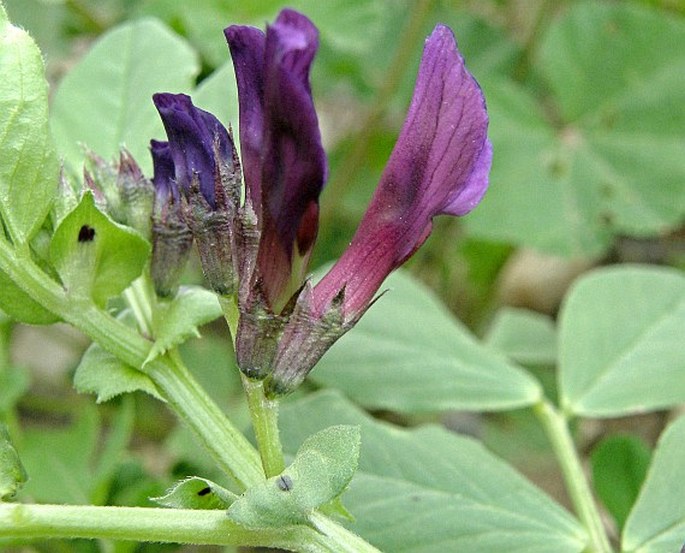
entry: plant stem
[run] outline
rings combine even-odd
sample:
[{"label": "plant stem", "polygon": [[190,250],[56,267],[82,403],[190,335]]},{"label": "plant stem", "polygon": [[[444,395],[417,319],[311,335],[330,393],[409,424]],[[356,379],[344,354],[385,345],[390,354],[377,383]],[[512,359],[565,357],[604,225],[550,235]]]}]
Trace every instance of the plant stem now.
[{"label": "plant stem", "polygon": [[[250,379],[241,373],[241,380],[246,396],[251,419],[261,458],[261,463],[267,478],[280,474],[285,468],[283,452],[278,427],[278,400],[270,400],[265,395],[262,381]],[[235,348],[235,342],[239,317],[237,305],[234,297],[228,298],[220,298],[220,302]]]},{"label": "plant stem", "polygon": [[318,531],[346,547],[341,550],[347,553],[380,553],[380,551],[360,537],[334,522],[321,513],[315,511],[309,518],[310,521]]},{"label": "plant stem", "polygon": [[170,355],[173,363],[153,362],[145,366],[144,371],[155,383],[164,397],[177,414],[195,434],[207,450],[211,452],[217,465],[236,482],[242,490],[263,480],[264,477],[260,469],[260,459],[258,453],[246,438],[229,420],[193,377],[175,352]]},{"label": "plant stem", "polygon": [[285,468],[282,446],[280,440],[278,425],[278,400],[270,400],[265,395],[262,381],[252,380],[241,374],[242,383],[246,394],[249,408],[264,472],[267,478],[280,474]]},{"label": "plant stem", "polygon": [[18,254],[6,241],[0,240],[0,269],[35,300],[46,308],[81,330],[95,342],[127,364],[140,370],[149,376],[157,386],[161,394],[185,423],[193,430],[221,468],[234,478],[239,487],[243,489],[264,479],[259,467],[259,456],[250,443],[208,396],[178,359],[158,358],[146,364],[146,359],[152,344],[137,333],[91,303],[72,301],[60,285],[47,276],[32,260],[27,252]]},{"label": "plant stem", "polygon": [[194,510],[151,508],[49,505],[0,504],[0,538],[75,538],[129,540],[149,542],[184,543],[210,545],[255,545],[315,553],[348,551],[342,545],[308,527],[298,526],[268,530],[249,530],[231,521],[223,510]]},{"label": "plant stem", "polygon": [[550,402],[543,400],[534,406],[534,411],[541,422],[550,441],[561,468],[565,483],[572,503],[578,516],[588,532],[590,543],[590,551],[594,553],[612,553],[612,549],[589,485],[581,464],[580,459],[568,427],[567,420]]}]

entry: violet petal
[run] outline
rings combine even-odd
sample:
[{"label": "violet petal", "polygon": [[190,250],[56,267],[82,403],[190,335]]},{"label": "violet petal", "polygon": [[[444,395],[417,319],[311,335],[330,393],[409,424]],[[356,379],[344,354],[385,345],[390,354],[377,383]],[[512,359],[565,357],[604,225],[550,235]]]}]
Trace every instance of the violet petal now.
[{"label": "violet petal", "polygon": [[337,263],[315,288],[313,303],[317,312],[322,313],[342,287],[346,286],[345,311],[352,317],[368,304],[386,276],[408,258],[430,234],[432,218],[439,214],[463,215],[475,207],[485,193],[492,153],[487,137],[488,118],[481,89],[465,67],[451,30],[439,24],[426,42],[413,97],[403,128],[369,207],[349,247]]},{"label": "violet petal", "polygon": [[217,164],[215,160],[215,139],[218,139],[218,153],[225,160],[232,160],[233,144],[227,131],[215,116],[194,106],[189,96],[182,94],[158,93],[153,96],[154,103],[162,119],[169,141],[169,146],[175,169],[175,179],[178,185],[184,192],[188,191],[194,175],[198,177],[202,194],[211,207],[215,208],[215,177]]}]

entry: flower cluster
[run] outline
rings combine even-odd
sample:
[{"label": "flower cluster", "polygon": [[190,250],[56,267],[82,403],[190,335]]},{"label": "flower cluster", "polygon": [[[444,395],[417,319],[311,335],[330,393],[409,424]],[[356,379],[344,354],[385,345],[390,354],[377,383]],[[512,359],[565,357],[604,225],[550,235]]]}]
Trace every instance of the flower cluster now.
[{"label": "flower cluster", "polygon": [[[314,285],[304,277],[318,230],[319,197],[328,172],[309,81],[310,67],[318,46],[318,31],[304,15],[284,9],[265,33],[253,27],[232,26],[224,30],[236,72],[239,97],[241,167],[231,135],[214,116],[194,106],[188,95],[160,93],[153,98],[166,129],[168,142],[152,142],[156,196],[153,265],[178,267],[187,250],[191,233],[197,243],[205,274],[214,291],[226,295],[236,294],[240,316],[236,340],[237,363],[247,376],[264,379],[267,392],[276,395],[286,393],[298,386],[325,351],[360,319],[388,274],[409,258],[431,233],[432,217],[441,214],[464,215],[476,206],[486,191],[492,151],[487,135],[488,120],[482,91],[466,69],[450,29],[439,24],[427,39],[412,100],[405,123],[367,211],[346,251],[321,281]],[[161,292],[169,294],[171,281],[160,274]]]}]

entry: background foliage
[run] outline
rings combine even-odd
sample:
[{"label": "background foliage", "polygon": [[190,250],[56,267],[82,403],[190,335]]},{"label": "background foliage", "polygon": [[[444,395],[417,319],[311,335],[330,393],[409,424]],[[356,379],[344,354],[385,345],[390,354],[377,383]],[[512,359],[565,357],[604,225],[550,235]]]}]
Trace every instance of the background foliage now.
[{"label": "background foliage", "polygon": [[[307,13],[320,28],[322,45],[313,73],[313,88],[331,164],[331,177],[322,199],[322,223],[314,267],[337,257],[350,238],[390,152],[409,100],[422,43],[436,21],[452,25],[469,67],[483,87],[488,104],[495,153],[490,189],[481,206],[464,219],[438,221],[433,236],[404,271],[390,278],[387,292],[356,328],[326,355],[303,391],[285,409],[282,421],[287,452],[294,455],[308,435],[334,424],[360,424],[363,432],[358,472],[344,500],[357,519],[355,529],[386,551],[493,551],[498,547],[496,527],[504,524],[524,536],[520,551],[582,551],[585,537],[576,519],[490,452],[503,457],[563,505],[567,505],[546,440],[534,424],[529,408],[546,392],[577,420],[576,435],[616,538],[625,551],[676,551],[685,537],[683,458],[677,447],[685,438],[683,419],[675,420],[685,400],[685,351],[681,345],[685,318],[685,48],[685,5],[677,0],[595,1],[301,0],[287,3]],[[149,172],[148,140],[165,136],[149,96],[155,91],[190,92],[198,104],[237,128],[236,90],[222,28],[235,22],[262,26],[284,5],[281,1],[171,0],[4,0],[11,20],[27,29],[42,50],[50,82],[50,122],[56,150],[70,179],[81,175],[85,145],[105,158],[114,157],[123,143]],[[125,368],[92,346],[76,374],[77,388],[114,400],[96,408],[91,398],[72,392],[72,375],[88,342],[62,325],[37,329],[15,324],[0,313],[0,419],[9,426],[30,477],[22,497],[42,502],[147,505],[177,479],[196,473],[223,483],[209,461],[157,401],[152,383],[126,380]],[[220,325],[204,327],[204,339],[185,343],[182,354],[218,403],[238,422],[247,418],[225,331]],[[0,209],[12,235],[35,235],[50,199],[35,196],[10,213],[0,190]],[[173,546],[50,542],[21,547],[41,551],[152,551]],[[48,323],[50,315],[22,300],[1,307],[28,323]],[[104,391],[92,382],[92,367],[109,362],[124,384]],[[57,158],[48,143],[26,146],[44,159],[44,170],[33,180],[56,180]],[[419,502],[425,519],[404,519],[407,501]],[[189,284],[202,283],[196,265],[185,276]],[[187,295],[189,307],[207,300],[198,291]],[[411,541],[392,527],[415,526]],[[0,272],[3,299],[12,295]],[[181,333],[170,323],[170,344]],[[117,397],[136,388],[150,393]],[[17,83],[2,83],[2,91],[15,89]],[[117,290],[129,282],[107,282]],[[476,436],[481,443],[446,429]],[[77,215],[87,217],[88,204]]]}]

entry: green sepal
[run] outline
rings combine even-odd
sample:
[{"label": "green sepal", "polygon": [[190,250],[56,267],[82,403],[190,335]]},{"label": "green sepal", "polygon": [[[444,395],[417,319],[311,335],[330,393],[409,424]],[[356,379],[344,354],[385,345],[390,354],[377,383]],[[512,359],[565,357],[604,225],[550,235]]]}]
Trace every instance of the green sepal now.
[{"label": "green sepal", "polygon": [[120,293],[141,273],[150,254],[150,247],[147,241],[134,230],[114,222],[96,207],[93,195],[89,190],[83,196],[78,206],[61,221],[54,234],[50,249],[51,260],[57,271],[68,294],[75,299],[92,299],[96,304],[103,306],[109,298]]},{"label": "green sepal", "polygon": [[327,428],[309,437],[299,449],[292,464],[279,475],[248,489],[228,510],[228,517],[247,528],[274,528],[297,524],[306,524],[312,511],[324,505],[328,505],[342,494],[349,484],[357,468],[361,442],[360,427],[339,425]]},{"label": "green sepal", "polygon": [[150,498],[150,500],[155,502],[162,506],[166,507],[184,509],[228,509],[231,504],[239,497],[236,494],[209,480],[197,476],[193,476],[176,483],[168,490],[164,496]]}]

